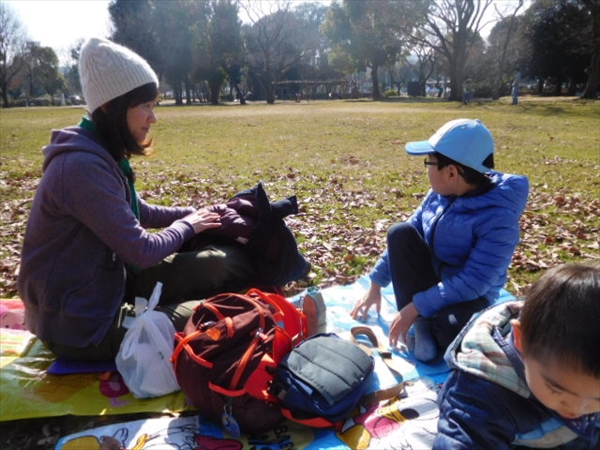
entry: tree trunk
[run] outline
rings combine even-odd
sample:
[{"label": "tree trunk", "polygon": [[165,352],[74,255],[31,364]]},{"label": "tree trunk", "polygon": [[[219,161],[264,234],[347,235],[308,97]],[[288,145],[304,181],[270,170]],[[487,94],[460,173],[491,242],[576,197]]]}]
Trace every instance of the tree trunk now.
[{"label": "tree trunk", "polygon": [[209,82],[210,96],[210,101],[212,105],[218,105],[219,101],[219,96],[221,85],[221,83],[211,82]]},{"label": "tree trunk", "polygon": [[596,47],[592,55],[591,62],[589,69],[588,77],[584,91],[581,98],[592,99],[596,99],[598,91],[600,88],[600,45],[596,45]]},{"label": "tree trunk", "polygon": [[8,98],[7,88],[5,87],[3,87],[2,92],[2,98],[3,106],[4,108],[8,108],[10,106]]},{"label": "tree trunk", "polygon": [[591,0],[584,0],[583,2],[591,13],[592,29],[593,51],[589,68],[588,77],[582,98],[591,99],[596,99],[600,85],[600,7],[597,1],[595,2]]},{"label": "tree trunk", "polygon": [[381,96],[379,88],[378,73],[378,65],[373,65],[372,68],[372,72],[371,70],[373,88],[372,89],[372,99],[375,100],[380,100]]},{"label": "tree trunk", "polygon": [[554,92],[555,97],[556,96],[560,96],[562,95],[562,91],[563,77],[558,77],[556,81]]},{"label": "tree trunk", "polygon": [[266,98],[267,104],[274,104],[275,102],[275,89],[273,85],[273,87],[269,86],[266,90]]},{"label": "tree trunk", "polygon": [[184,84],[185,88],[186,102],[187,105],[191,105],[193,103],[192,101],[192,97],[191,88],[189,82],[186,81]]},{"label": "tree trunk", "polygon": [[451,90],[449,98],[450,101],[456,101],[463,102],[463,90],[464,72],[463,74],[464,60],[465,58],[462,59],[462,67],[458,60],[456,56],[452,58],[448,57],[449,69],[450,86]]},{"label": "tree trunk", "polygon": [[235,89],[237,97],[239,101],[240,105],[242,105],[246,104],[246,100],[237,83],[235,85]]},{"label": "tree trunk", "polygon": [[175,100],[175,104],[179,106],[183,105],[183,99],[181,87],[181,83],[177,83],[177,85],[173,87],[173,91]]}]

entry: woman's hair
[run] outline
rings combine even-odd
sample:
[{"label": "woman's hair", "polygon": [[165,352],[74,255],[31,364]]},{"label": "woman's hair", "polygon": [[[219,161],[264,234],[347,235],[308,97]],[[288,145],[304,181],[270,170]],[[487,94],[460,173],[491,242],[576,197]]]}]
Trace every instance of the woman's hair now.
[{"label": "woman's hair", "polygon": [[[464,165],[440,153],[436,152],[434,154],[438,162],[438,170],[450,165],[458,166],[460,175],[470,184],[478,186],[482,186],[491,183],[490,178],[484,174],[474,169]],[[494,167],[494,157],[492,152],[483,162],[483,165],[491,169]]]},{"label": "woman's hair", "polygon": [[561,364],[567,364],[592,376],[600,378],[600,359],[598,355],[598,346],[600,342],[600,264],[573,264],[559,265],[547,271],[532,286],[526,297],[520,317],[522,336],[522,348],[523,354],[539,361],[555,361]]},{"label": "woman's hair", "polygon": [[155,101],[158,96],[158,88],[154,82],[145,84],[111,100],[102,107],[97,108],[92,114],[92,121],[94,122],[96,130],[101,139],[103,144],[117,162],[119,162],[124,158],[128,158],[133,154],[146,155],[149,151],[152,142],[151,140],[141,143],[136,142],[129,130],[127,119],[127,113],[128,109],[147,102]]}]

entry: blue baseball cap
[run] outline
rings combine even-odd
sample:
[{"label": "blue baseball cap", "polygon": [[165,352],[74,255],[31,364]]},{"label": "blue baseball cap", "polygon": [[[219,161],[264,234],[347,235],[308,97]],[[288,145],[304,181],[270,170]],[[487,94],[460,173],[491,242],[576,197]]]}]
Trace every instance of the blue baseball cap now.
[{"label": "blue baseball cap", "polygon": [[457,119],[448,122],[426,141],[408,142],[405,147],[407,153],[411,155],[425,155],[437,152],[455,161],[482,173],[490,172],[491,168],[482,164],[494,151],[494,140],[489,130],[479,120],[467,119]]}]

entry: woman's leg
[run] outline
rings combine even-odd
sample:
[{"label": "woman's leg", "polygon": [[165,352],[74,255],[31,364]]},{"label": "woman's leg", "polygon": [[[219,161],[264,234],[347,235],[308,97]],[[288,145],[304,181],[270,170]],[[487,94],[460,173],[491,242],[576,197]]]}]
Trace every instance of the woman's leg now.
[{"label": "woman's leg", "polygon": [[126,316],[134,316],[133,305],[124,304],[119,311],[103,340],[97,345],[89,345],[85,347],[76,347],[56,344],[44,341],[44,345],[56,356],[74,360],[89,361],[107,361],[114,360],[119,350],[122,341],[127,330],[122,324]]},{"label": "woman's leg", "polygon": [[256,269],[253,262],[242,248],[238,246],[222,246],[210,245],[198,251],[176,253],[171,255],[156,265],[141,271],[137,276],[135,294],[148,299],[158,281],[163,283],[160,304],[180,303],[187,300],[196,300],[210,297],[221,292],[231,291],[235,292],[248,287],[255,277]]}]

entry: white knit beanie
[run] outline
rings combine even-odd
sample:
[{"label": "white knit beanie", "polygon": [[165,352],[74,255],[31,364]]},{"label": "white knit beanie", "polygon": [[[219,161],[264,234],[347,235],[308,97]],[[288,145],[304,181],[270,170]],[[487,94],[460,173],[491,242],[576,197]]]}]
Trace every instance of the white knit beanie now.
[{"label": "white knit beanie", "polygon": [[80,79],[87,110],[90,114],[105,103],[147,83],[154,82],[158,87],[158,77],[147,62],[134,52],[127,48],[104,39],[90,38],[84,44],[81,49],[79,64]]}]

